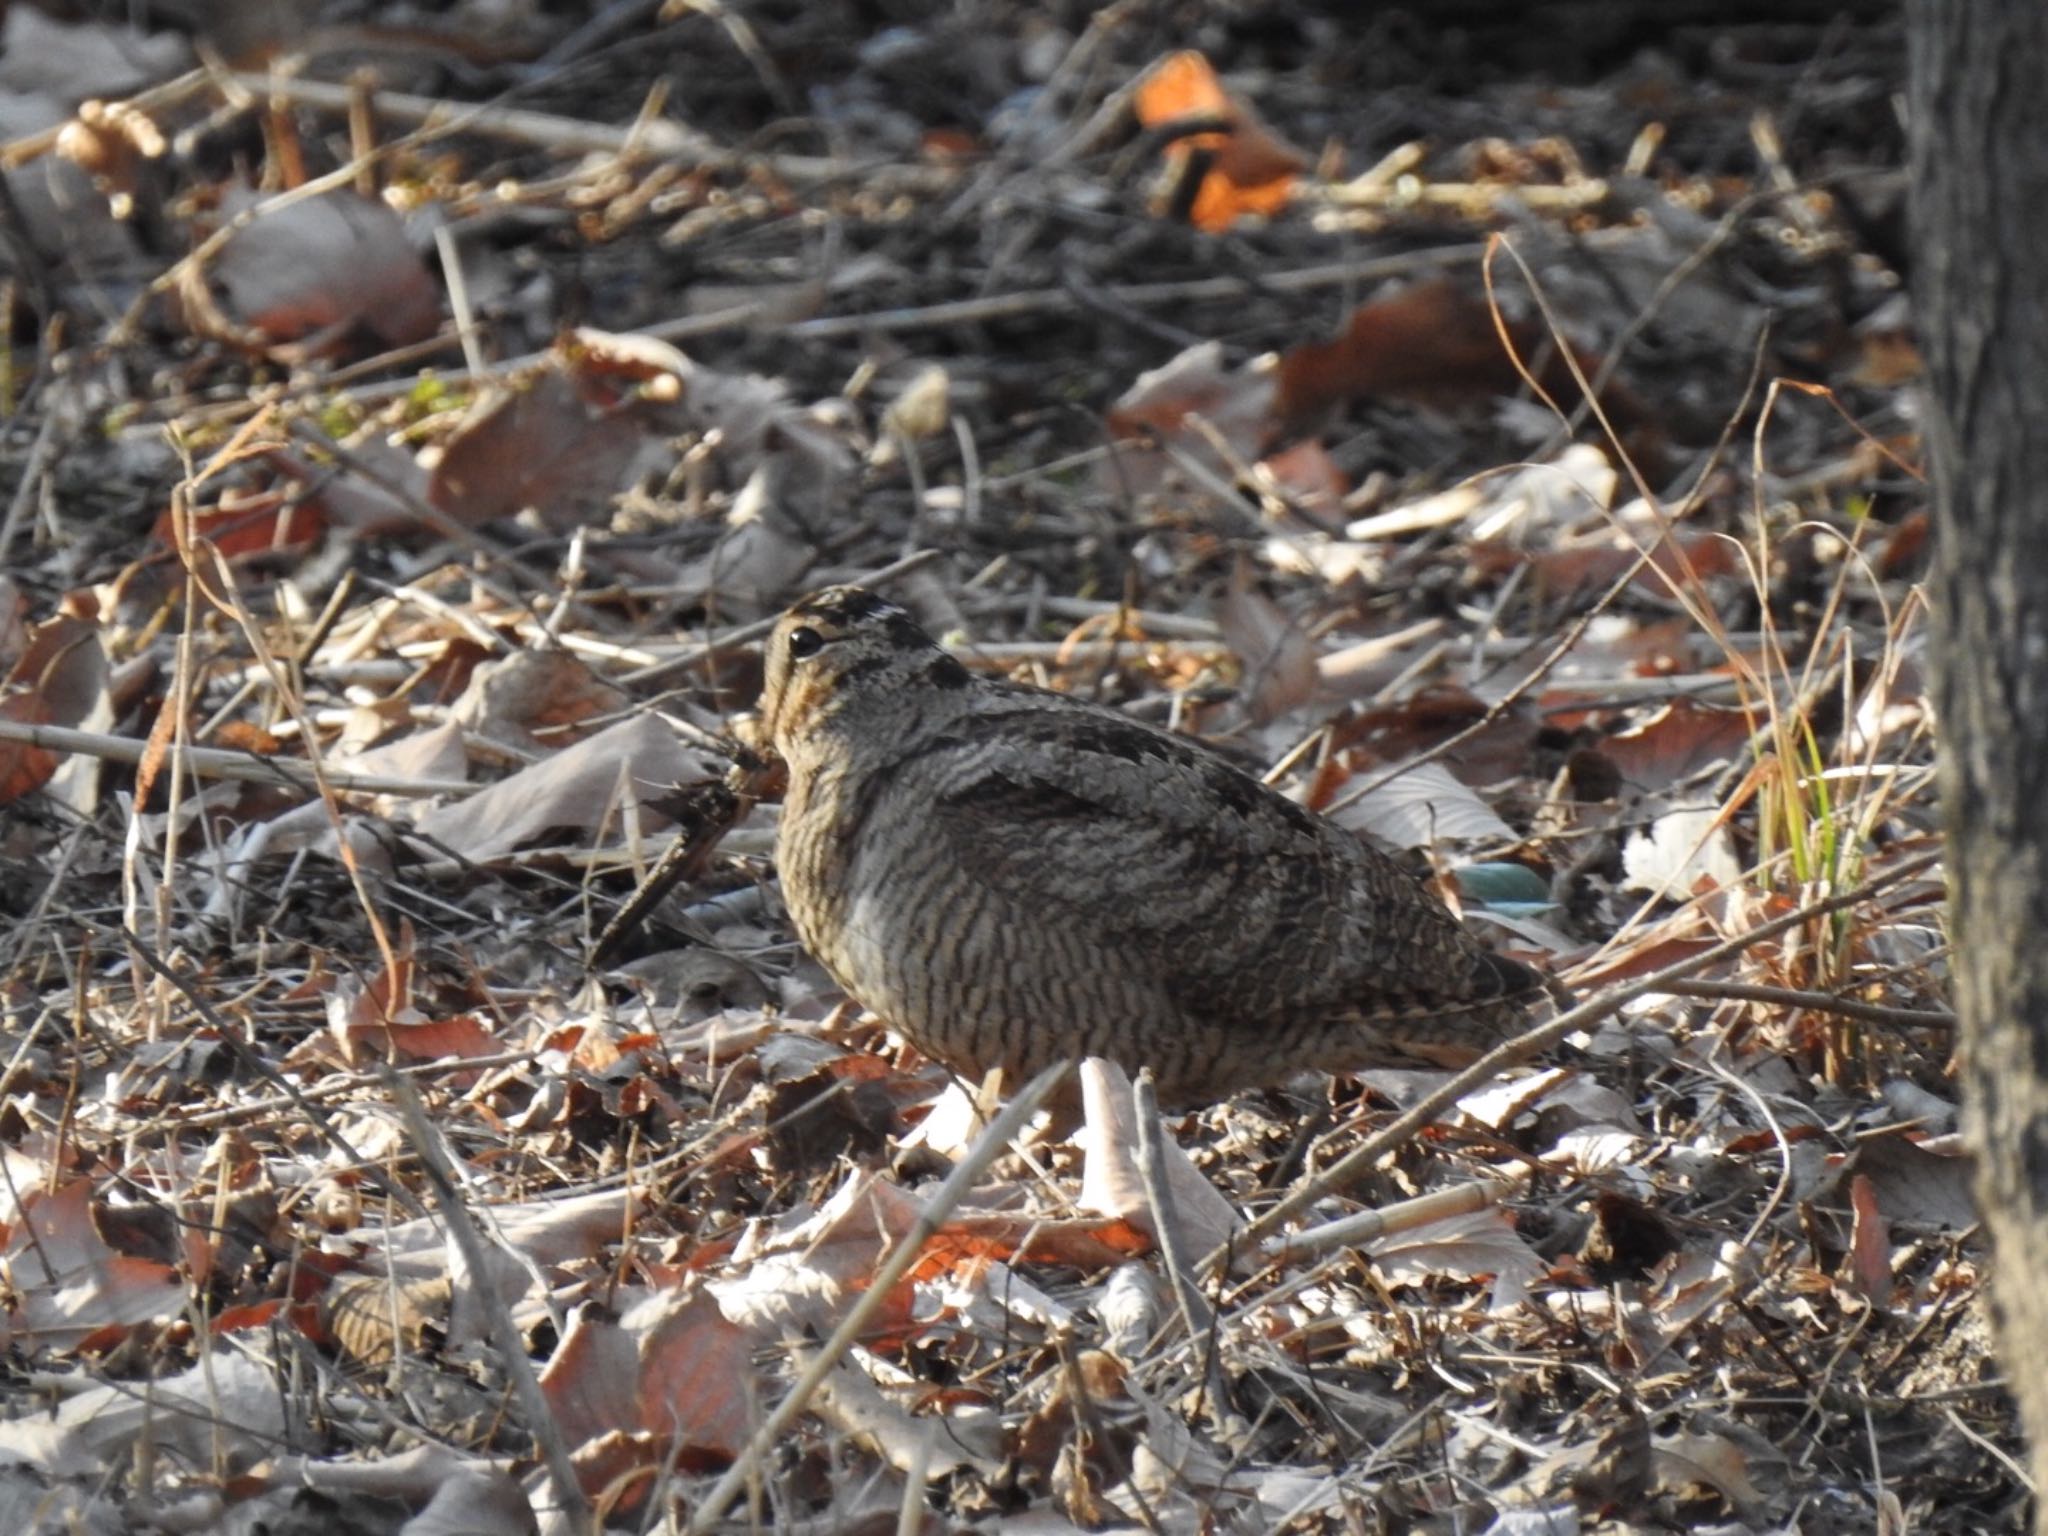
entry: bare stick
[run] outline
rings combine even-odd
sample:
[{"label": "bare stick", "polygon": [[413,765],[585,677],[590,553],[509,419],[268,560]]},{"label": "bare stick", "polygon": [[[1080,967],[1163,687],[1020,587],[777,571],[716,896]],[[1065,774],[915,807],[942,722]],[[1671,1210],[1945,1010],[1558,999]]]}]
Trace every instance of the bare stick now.
[{"label": "bare stick", "polygon": [[0,566],[7,564],[7,552],[22,525],[27,521],[51,464],[60,452],[59,424],[66,414],[63,410],[51,409],[46,411],[4,518],[0,523]]},{"label": "bare stick", "polygon": [[[836,158],[729,150],[698,131],[667,117],[642,120],[624,127],[504,106],[452,104],[448,100],[380,90],[374,96],[374,112],[389,121],[417,125],[417,139],[460,132],[514,141],[553,151],[571,153],[639,154],[648,158],[686,160],[705,169],[736,172],[762,166],[790,183],[809,184],[848,180],[898,193],[940,193],[959,183],[960,172],[942,167],[894,164],[868,165]],[[349,86],[245,71],[225,78],[255,95],[324,110],[347,111],[352,103]]]},{"label": "bare stick", "polygon": [[740,1457],[693,1511],[686,1531],[689,1536],[706,1536],[742,1490],[758,1475],[760,1466],[804,1408],[821,1383],[842,1358],[988,1164],[996,1158],[1070,1068],[1063,1061],[1041,1071],[989,1125],[953,1172],[941,1183],[913,1225],[876,1272],[867,1287],[787,1395],[762,1424]]},{"label": "bare stick", "polygon": [[1737,982],[1683,980],[1662,989],[1675,996],[1750,1001],[1826,1013],[1869,1022],[1907,1027],[1955,1027],[1957,1020],[1955,1013],[1940,1009],[1915,1009],[1867,1003],[1824,992]]},{"label": "bare stick", "polygon": [[1499,1204],[1513,1186],[1503,1180],[1489,1180],[1444,1189],[1378,1209],[1370,1209],[1294,1234],[1284,1234],[1269,1240],[1263,1249],[1268,1259],[1275,1262],[1311,1257],[1339,1247],[1353,1247],[1437,1221],[1474,1212]]},{"label": "bare stick", "polygon": [[[302,761],[268,758],[249,753],[215,748],[187,747],[180,754],[186,769],[199,777],[285,785],[308,792],[319,792],[312,770]],[[148,752],[149,742],[132,738],[59,727],[0,721],[0,741],[23,743],[59,753],[80,753],[109,761],[138,764]],[[481,787],[464,781],[406,777],[356,772],[340,766],[323,766],[324,777],[333,789],[421,798],[443,795],[468,796]]]}]

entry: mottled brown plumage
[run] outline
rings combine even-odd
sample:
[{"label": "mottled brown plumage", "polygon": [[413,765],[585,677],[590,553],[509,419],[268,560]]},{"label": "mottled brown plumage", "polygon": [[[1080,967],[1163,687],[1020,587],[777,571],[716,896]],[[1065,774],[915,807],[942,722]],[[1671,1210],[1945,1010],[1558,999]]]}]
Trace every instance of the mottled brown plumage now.
[{"label": "mottled brown plumage", "polygon": [[1208,1100],[1303,1069],[1467,1061],[1499,1041],[1541,986],[1537,973],[1486,951],[1421,884],[1379,853],[1193,742],[1085,701],[980,677],[933,643],[904,610],[857,588],[820,591],[784,613],[767,645],[762,734],[789,767],[776,856],[785,900],[803,942],[851,995],[934,1057],[973,1078],[1000,1064],[1014,1080],[1053,1061],[1093,1054],[1154,1069],[1166,1100]]}]

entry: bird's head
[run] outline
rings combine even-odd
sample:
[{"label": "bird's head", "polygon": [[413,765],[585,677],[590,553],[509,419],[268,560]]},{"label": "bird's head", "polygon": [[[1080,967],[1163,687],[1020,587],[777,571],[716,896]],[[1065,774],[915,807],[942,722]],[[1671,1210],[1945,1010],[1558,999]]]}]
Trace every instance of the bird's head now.
[{"label": "bird's head", "polygon": [[890,715],[929,689],[947,695],[969,689],[973,680],[966,667],[936,644],[905,609],[856,586],[836,586],[801,599],[780,617],[766,645],[764,685],[760,705],[762,735],[786,759],[791,745],[804,734],[840,716]]}]

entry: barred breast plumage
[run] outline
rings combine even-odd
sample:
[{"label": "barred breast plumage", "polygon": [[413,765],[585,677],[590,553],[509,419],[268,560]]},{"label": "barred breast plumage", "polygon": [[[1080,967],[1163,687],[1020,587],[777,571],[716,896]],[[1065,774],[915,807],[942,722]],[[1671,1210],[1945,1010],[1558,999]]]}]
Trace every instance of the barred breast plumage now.
[{"label": "barred breast plumage", "polygon": [[782,616],[768,643],[761,726],[790,776],[776,847],[781,889],[800,938],[849,994],[936,1059],[973,1078],[1001,1065],[1014,1080],[1055,1060],[1102,1054],[1133,1070],[1152,1065],[1167,1101],[1208,1100],[1303,1069],[1467,1061],[1500,1040],[1542,988],[1537,972],[1488,952],[1417,882],[1384,856],[1190,740],[1084,701],[979,676],[932,642],[906,611],[858,588],[838,587],[802,600]]}]

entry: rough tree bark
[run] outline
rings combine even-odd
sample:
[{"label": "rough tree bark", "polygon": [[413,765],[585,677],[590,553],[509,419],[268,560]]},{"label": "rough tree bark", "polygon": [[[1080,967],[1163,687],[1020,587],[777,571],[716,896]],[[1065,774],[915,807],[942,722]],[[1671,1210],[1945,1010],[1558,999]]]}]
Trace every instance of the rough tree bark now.
[{"label": "rough tree bark", "polygon": [[[2035,0],[1909,0],[1909,29],[1916,314],[1928,367],[1927,441],[1933,473],[1938,551],[1935,572],[1943,797],[1948,834],[1957,1002],[1962,1024],[1966,1127],[1978,1161],[1978,1198],[1996,1250],[1992,1294],[2002,1357],[2032,1440],[2035,1486],[2048,1491],[2048,7]],[[2048,1536],[2048,1498],[2037,1498],[2036,1530]]]}]

